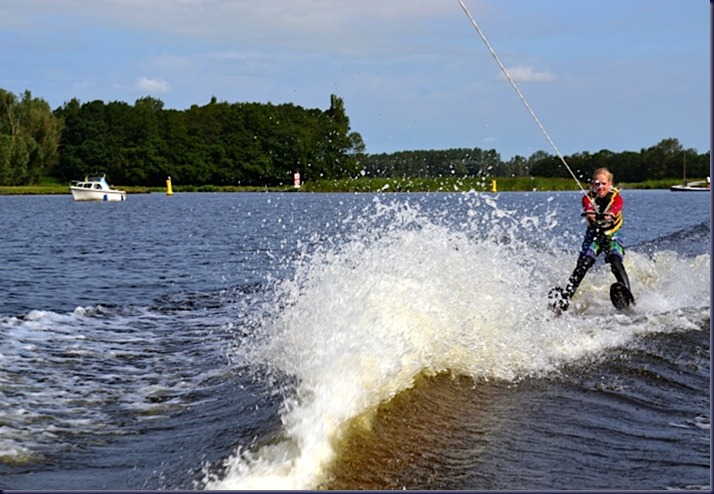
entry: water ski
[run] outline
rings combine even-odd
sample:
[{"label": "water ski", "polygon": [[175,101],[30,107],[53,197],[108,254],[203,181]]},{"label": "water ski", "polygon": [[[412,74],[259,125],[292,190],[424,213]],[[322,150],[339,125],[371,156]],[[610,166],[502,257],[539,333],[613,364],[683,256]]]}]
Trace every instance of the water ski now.
[{"label": "water ski", "polygon": [[[610,298],[613,305],[617,310],[623,310],[635,303],[634,298],[628,288],[623,283],[618,282],[611,284],[610,291]],[[570,300],[563,288],[556,286],[549,291],[548,296],[548,307],[556,314],[560,314],[568,309]]]},{"label": "water ski", "polygon": [[632,303],[634,303],[634,298],[629,290],[625,284],[619,282],[611,284],[610,291],[610,298],[613,305],[617,310],[622,310],[628,307]]},{"label": "water ski", "polygon": [[549,301],[548,304],[550,309],[557,314],[559,314],[564,311],[568,309],[569,305],[569,298],[565,294],[564,289],[558,286],[556,286],[549,291],[548,296]]}]

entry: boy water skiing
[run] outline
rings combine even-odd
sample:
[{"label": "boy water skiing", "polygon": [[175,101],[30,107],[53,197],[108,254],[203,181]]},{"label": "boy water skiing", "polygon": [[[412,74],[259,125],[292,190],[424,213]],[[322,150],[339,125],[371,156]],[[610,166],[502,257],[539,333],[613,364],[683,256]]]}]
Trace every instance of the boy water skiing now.
[{"label": "boy water skiing", "polygon": [[617,281],[611,286],[610,293],[611,301],[616,308],[622,309],[635,302],[630,290],[629,279],[622,261],[625,253],[623,244],[619,231],[623,223],[622,211],[623,201],[617,188],[612,187],[613,174],[606,168],[600,168],[594,171],[591,190],[583,197],[582,202],[588,225],[576,266],[565,289],[556,286],[548,293],[549,305],[555,311],[567,311],[570,301],[587,272],[594,264],[597,256],[601,253],[605,253],[605,262],[610,264],[611,270]]}]

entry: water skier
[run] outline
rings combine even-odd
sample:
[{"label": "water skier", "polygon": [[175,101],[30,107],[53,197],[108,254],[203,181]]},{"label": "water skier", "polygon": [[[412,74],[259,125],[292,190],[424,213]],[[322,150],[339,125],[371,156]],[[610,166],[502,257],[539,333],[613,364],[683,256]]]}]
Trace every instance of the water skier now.
[{"label": "water skier", "polygon": [[604,252],[605,262],[609,264],[617,282],[611,286],[610,295],[613,305],[620,310],[635,301],[631,293],[629,279],[623,263],[625,251],[619,231],[623,223],[623,201],[618,189],[612,186],[613,174],[606,168],[598,168],[593,174],[591,190],[582,198],[583,214],[587,219],[587,228],[575,269],[571,275],[565,289],[557,287],[550,291],[549,296],[551,309],[562,311],[567,310],[571,299],[587,272],[594,264],[598,255]]}]

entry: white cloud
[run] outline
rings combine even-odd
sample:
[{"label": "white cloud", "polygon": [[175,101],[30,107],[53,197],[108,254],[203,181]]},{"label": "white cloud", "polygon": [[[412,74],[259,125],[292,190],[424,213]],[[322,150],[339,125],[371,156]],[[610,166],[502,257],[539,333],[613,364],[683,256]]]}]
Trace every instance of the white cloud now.
[{"label": "white cloud", "polygon": [[[542,136],[524,114],[483,44],[455,0],[341,0],[285,0],[274,2],[247,0],[33,0],[17,1],[1,0],[0,31],[18,45],[0,50],[0,60],[13,71],[0,72],[0,86],[19,95],[25,88],[56,106],[75,96],[81,100],[125,100],[148,95],[163,99],[167,108],[183,109],[216,96],[221,101],[291,102],[306,107],[326,107],[331,93],[344,98],[353,129],[361,133],[371,152],[423,148],[470,147],[474,142],[497,143],[503,157],[542,148]],[[539,115],[556,126],[584,113],[597,114],[599,121],[631,121],[618,115],[626,101],[627,114],[641,113],[670,100],[672,117],[658,124],[665,130],[651,131],[656,137],[630,137],[632,144],[621,143],[620,149],[638,149],[674,133],[685,146],[708,150],[710,129],[708,105],[697,105],[709,92],[708,70],[673,69],[705,65],[708,58],[709,23],[698,2],[676,2],[672,0],[605,0],[585,9],[579,2],[498,0],[465,0],[497,51],[508,61],[510,74],[520,84],[539,81],[542,90],[559,81],[558,93],[547,92],[563,104],[538,107]],[[549,129],[559,140],[570,141],[573,150],[615,148],[628,136],[623,130],[611,138],[594,132],[569,137],[570,124],[558,136],[558,128]],[[520,125],[537,144],[527,143]],[[687,131],[700,140],[701,144],[687,140]],[[632,133],[643,134],[643,126],[633,126]],[[536,83],[527,94],[538,98]],[[648,89],[631,96],[631,87]],[[663,77],[661,66],[673,67]],[[475,114],[480,131],[473,131]],[[621,19],[636,19],[623,26]],[[580,144],[587,137],[593,144]]]},{"label": "white cloud", "polygon": [[[519,66],[508,69],[508,71],[514,81],[519,82],[552,82],[558,79],[548,71],[536,71],[531,67]],[[505,79],[505,75],[501,74],[501,78]]]},{"label": "white cloud", "polygon": [[134,86],[136,90],[152,94],[161,93],[165,93],[171,90],[171,85],[166,81],[160,78],[155,78],[151,79],[145,76],[140,77]]},{"label": "white cloud", "polygon": [[[363,0],[352,2],[329,0],[295,0],[275,2],[260,2],[253,0],[106,0],[99,2],[87,2],[83,0],[35,0],[8,4],[0,17],[0,27],[32,26],[49,30],[126,29],[182,39],[186,42],[211,45],[228,43],[236,49],[245,49],[250,46],[275,47],[287,49],[325,51],[343,54],[383,54],[388,43],[391,47],[404,37],[408,39],[432,30],[443,20],[458,17],[459,11],[451,2],[435,2],[431,0],[409,0],[405,1]],[[389,32],[388,38],[380,33]]]}]

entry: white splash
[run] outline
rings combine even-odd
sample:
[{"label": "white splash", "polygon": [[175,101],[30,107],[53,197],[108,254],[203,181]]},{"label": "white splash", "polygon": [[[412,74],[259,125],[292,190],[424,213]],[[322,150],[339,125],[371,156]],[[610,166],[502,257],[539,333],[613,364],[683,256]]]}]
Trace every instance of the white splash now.
[{"label": "white splash", "polygon": [[[251,451],[239,450],[225,462],[225,476],[205,482],[208,489],[316,489],[323,480],[322,475],[335,456],[335,445],[348,421],[411,387],[417,374],[449,371],[479,379],[514,379],[551,372],[564,364],[624,344],[638,333],[663,330],[683,324],[673,312],[679,307],[696,307],[706,318],[709,300],[709,255],[685,260],[672,253],[660,253],[653,259],[629,252],[625,261],[639,303],[631,314],[614,314],[607,293],[613,277],[600,261],[584,281],[571,311],[556,318],[547,309],[546,293],[551,285],[565,281],[575,264],[575,255],[559,252],[548,237],[554,218],[523,215],[499,209],[497,201],[467,194],[471,202],[467,222],[458,226],[431,219],[410,203],[375,204],[363,217],[348,219],[359,226],[351,236],[303,257],[294,277],[279,286],[277,298],[281,309],[263,322],[260,343],[250,350],[253,358],[297,379],[297,387],[282,409],[283,435],[277,443]],[[664,311],[670,313],[666,322],[652,323]]]}]

